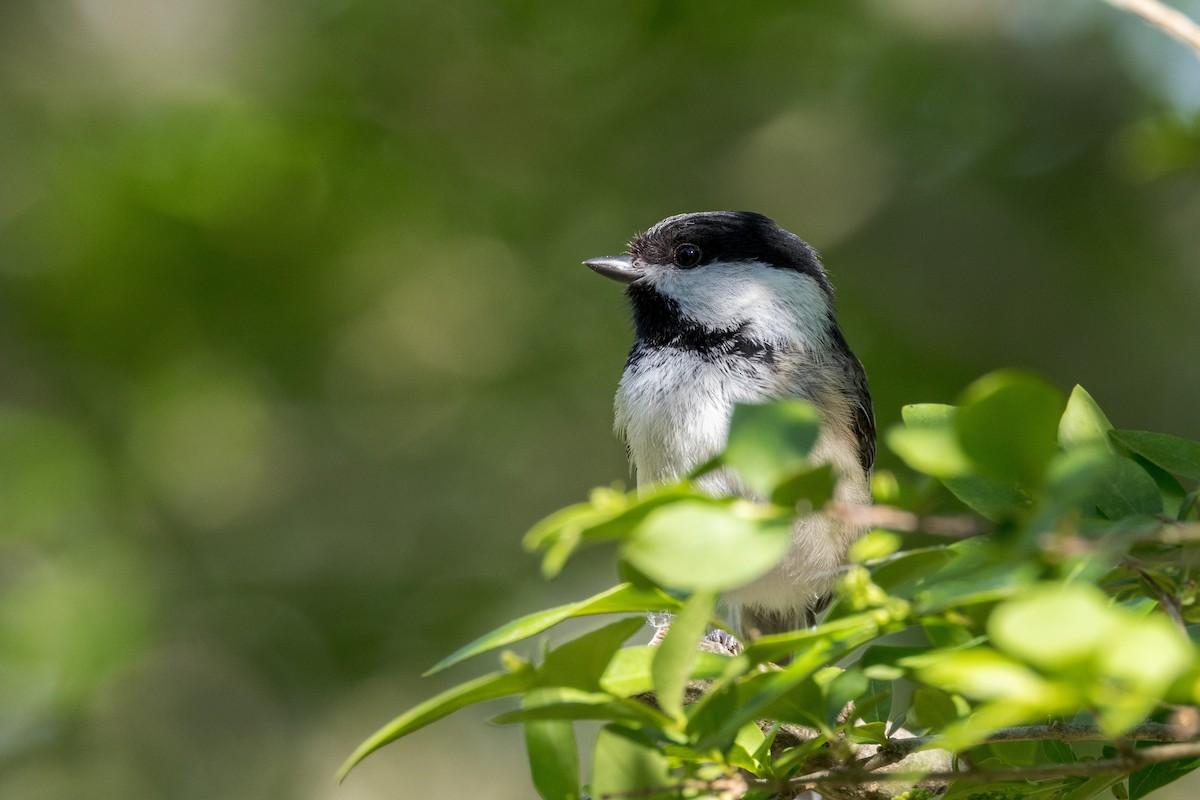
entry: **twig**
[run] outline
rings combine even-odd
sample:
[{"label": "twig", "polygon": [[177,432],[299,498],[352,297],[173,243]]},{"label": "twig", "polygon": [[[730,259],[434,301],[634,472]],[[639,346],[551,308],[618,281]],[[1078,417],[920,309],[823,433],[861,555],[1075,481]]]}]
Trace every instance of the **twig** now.
[{"label": "twig", "polygon": [[1174,38],[1191,46],[1198,56],[1200,54],[1200,26],[1181,12],[1157,0],[1106,0],[1110,5],[1135,14]]},{"label": "twig", "polygon": [[991,530],[974,517],[963,515],[920,515],[893,506],[881,505],[853,505],[833,502],[826,505],[825,512],[853,524],[902,532],[919,532],[956,539],[970,538],[988,533]]},{"label": "twig", "polygon": [[1187,624],[1183,617],[1181,604],[1179,598],[1169,592],[1148,572],[1140,567],[1133,564],[1126,564],[1132,570],[1146,583],[1151,587],[1160,604],[1182,633],[1187,637]]},{"label": "twig", "polygon": [[[1022,741],[1056,740],[1061,742],[1094,741],[1110,740],[1111,736],[1095,725],[1073,724],[1054,722],[1045,725],[1019,726],[999,729],[986,738],[987,743]],[[859,764],[863,770],[870,771],[901,761],[909,755],[935,742],[937,737],[932,735],[891,740],[873,755]],[[1177,742],[1187,737],[1177,725],[1148,722],[1131,729],[1123,737],[1126,741]]]},{"label": "twig", "polygon": [[1183,544],[1200,542],[1200,523],[1188,522],[1180,522],[1173,520],[1166,520],[1158,536],[1158,540],[1166,544]]},{"label": "twig", "polygon": [[975,783],[1032,780],[1081,776],[1117,774],[1131,771],[1140,767],[1169,761],[1200,758],[1200,742],[1191,742],[1165,744],[1133,751],[1127,755],[1116,758],[1067,764],[1044,764],[1007,768],[978,768],[962,771],[891,773],[870,772],[857,767],[837,768],[789,780],[783,783],[768,780],[749,782],[750,788],[761,788],[775,791],[814,788],[821,784],[854,784],[866,780],[885,781],[891,783],[911,783],[917,781],[962,781]]}]

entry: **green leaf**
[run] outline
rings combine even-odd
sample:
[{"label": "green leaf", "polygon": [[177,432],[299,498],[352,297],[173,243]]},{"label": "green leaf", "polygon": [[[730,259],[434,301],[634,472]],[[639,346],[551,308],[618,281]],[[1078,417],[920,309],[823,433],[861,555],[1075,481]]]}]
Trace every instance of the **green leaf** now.
[{"label": "green leaf", "polygon": [[893,695],[894,683],[890,681],[882,681],[873,679],[868,682],[868,687],[864,695],[856,705],[856,716],[866,722],[889,720],[894,699]]},{"label": "green leaf", "polygon": [[656,510],[646,518],[634,538],[624,544],[622,553],[634,566],[662,585],[683,590],[709,592],[723,591],[744,585],[766,573],[784,557],[791,542],[791,518],[763,520],[754,519],[752,505],[744,502],[730,503],[682,501]]},{"label": "green leaf", "polygon": [[688,718],[685,733],[692,740],[713,735],[736,709],[738,705],[738,689],[744,684],[730,680],[717,684],[710,684],[705,691],[688,710]]},{"label": "green leaf", "polygon": [[1060,391],[1043,379],[1020,371],[1004,370],[989,374],[973,383],[964,393],[956,422],[960,445],[970,458],[997,478],[1027,487],[1039,486],[1046,467],[1057,448],[1057,432],[1064,405]]},{"label": "green leaf", "polygon": [[1047,739],[1040,743],[1045,758],[1049,763],[1066,764],[1075,763],[1076,757],[1072,748],[1068,743],[1052,739]]},{"label": "green leaf", "polygon": [[600,730],[595,740],[591,786],[591,796],[601,798],[608,796],[635,796],[641,798],[671,798],[679,796],[679,791],[668,789],[679,782],[672,777],[667,759],[653,741],[636,731],[611,723]]},{"label": "green leaf", "polygon": [[592,491],[588,502],[572,505],[553,514],[538,523],[526,534],[523,544],[527,550],[542,549],[546,551],[543,561],[543,574],[547,577],[555,577],[571,554],[578,546],[585,543],[624,538],[655,508],[686,498],[705,497],[688,484],[670,484],[657,487],[649,491],[624,493],[607,488],[597,488]]},{"label": "green leaf", "polygon": [[[573,725],[565,720],[528,721],[524,726],[524,735],[533,784],[543,800],[577,800],[580,796],[580,765]],[[543,704],[553,699],[556,694],[553,690],[539,690],[526,695],[523,704]]]},{"label": "green leaf", "polygon": [[[653,691],[652,664],[659,648],[647,646],[634,646],[619,649],[610,660],[600,681],[602,690],[619,697],[629,697]],[[732,661],[729,657],[699,650],[691,671],[690,679],[713,679],[721,675]]]},{"label": "green leaf", "polygon": [[1099,445],[1115,455],[1116,449],[1109,440],[1108,434],[1113,428],[1112,424],[1089,393],[1080,386],[1076,384],[1068,400],[1066,408],[1059,422],[1058,431],[1058,441],[1061,446],[1068,449],[1079,446]]},{"label": "green leaf", "polygon": [[871,573],[872,580],[880,587],[892,595],[909,599],[926,585],[926,581],[953,560],[956,556],[955,552],[945,547],[938,546],[919,549],[901,553],[892,559],[874,568]]},{"label": "green leaf", "polygon": [[708,621],[715,607],[717,596],[709,593],[696,593],[686,601],[683,608],[675,617],[653,660],[651,673],[658,702],[664,713],[683,723],[683,703],[685,688],[698,652],[698,645],[706,630]]},{"label": "green leaf", "polygon": [[938,478],[962,502],[989,519],[1000,520],[1012,515],[1015,511],[1030,504],[1028,496],[1015,487],[989,476],[980,475],[960,445],[957,424],[960,410],[954,406],[939,404],[917,404],[906,406],[902,410],[904,425],[892,428],[887,435],[888,445],[912,468]]},{"label": "green leaf", "polygon": [[754,723],[748,723],[740,729],[728,754],[729,764],[747,770],[756,775],[761,775],[766,769],[762,756],[767,737],[759,726]]},{"label": "green leaf", "polygon": [[957,708],[952,698],[945,692],[938,689],[926,687],[918,687],[913,694],[910,707],[910,716],[917,725],[932,730],[940,730],[957,719],[959,715]]},{"label": "green leaf", "polygon": [[851,741],[856,743],[885,745],[890,742],[886,734],[887,722],[879,721],[854,726],[847,731]]},{"label": "green leaf", "polygon": [[561,700],[505,712],[488,720],[493,724],[504,725],[542,720],[599,720],[607,722],[636,722],[655,727],[661,727],[671,724],[671,719],[649,705],[626,698],[616,698],[604,692],[586,692],[568,689],[558,689],[564,695]]},{"label": "green leaf", "polygon": [[930,654],[930,658],[916,670],[922,681],[949,691],[984,700],[1017,701],[1023,705],[1044,709],[1048,714],[1061,706],[1061,694],[1054,687],[1032,670],[1015,660],[986,647],[978,647],[969,650],[955,651],[943,654]]},{"label": "green leaf", "polygon": [[1117,442],[1161,467],[1171,473],[1200,481],[1200,443],[1165,434],[1149,432],[1125,430],[1114,430],[1109,435]]},{"label": "green leaf", "polygon": [[785,478],[775,488],[771,495],[771,502],[783,506],[793,506],[802,501],[806,501],[812,509],[820,509],[826,505],[833,496],[836,482],[836,474],[831,464],[824,464],[813,468],[802,469]]},{"label": "green leaf", "polygon": [[896,426],[888,431],[887,440],[888,446],[911,467],[923,473],[944,479],[969,473],[972,469],[971,463],[959,445],[955,424],[958,409],[953,406],[940,404],[916,404],[904,406],[902,410],[903,426]]},{"label": "green leaf", "polygon": [[[768,692],[774,692],[777,684],[792,683],[784,692],[778,692],[774,700],[760,710],[759,715],[763,718],[781,722],[821,728],[825,725],[825,696],[822,689],[810,675],[797,682],[790,682],[777,671],[752,675],[738,686],[739,706]],[[725,732],[732,732],[731,728],[725,726]]]},{"label": "green leaf", "polygon": [[[825,624],[815,630],[765,636],[751,643],[739,658],[754,663],[777,658],[782,654],[794,653],[793,661],[781,670],[767,673],[769,678],[751,696],[743,698],[734,713],[730,714],[716,734],[705,739],[701,744],[725,741],[735,735],[740,726],[757,718],[760,713],[807,680],[821,667],[828,666],[847,653],[887,631],[881,628],[874,614],[867,613]],[[821,717],[821,708],[815,708],[812,714],[818,721]]]},{"label": "green leaf", "polygon": [[1103,775],[1089,777],[1081,784],[1059,795],[1057,800],[1090,800],[1101,796],[1101,794],[1110,789],[1113,785],[1123,781],[1123,776]]},{"label": "green leaf", "polygon": [[1195,648],[1166,615],[1157,613],[1144,616],[1121,609],[1113,638],[1098,651],[1098,668],[1104,676],[1124,681],[1126,691],[1135,690],[1151,695],[1160,695],[1177,678],[1194,666],[1197,654]]},{"label": "green leaf", "polygon": [[1116,519],[1142,514],[1157,514],[1163,510],[1162,496],[1156,482],[1139,464],[1128,458],[1113,454],[1097,444],[1082,444],[1056,455],[1048,471],[1048,496],[1051,502],[1068,507],[1077,506],[1086,515],[1094,515],[1097,510],[1107,518]]},{"label": "green leaf", "polygon": [[1140,768],[1131,773],[1129,777],[1129,800],[1139,800],[1154,791],[1175,781],[1200,767],[1200,759],[1188,759],[1155,764]]},{"label": "green leaf", "polygon": [[1128,516],[1141,514],[1152,515],[1161,513],[1163,509],[1162,495],[1156,482],[1145,470],[1132,460],[1112,456],[1094,489],[1094,500],[1099,511],[1110,519],[1118,519]]},{"label": "green leaf", "polygon": [[614,655],[629,637],[645,626],[645,620],[639,617],[620,620],[566,642],[546,655],[544,662],[537,670],[537,684],[546,687],[570,687],[587,691],[599,690],[601,678]]},{"label": "green leaf", "polygon": [[942,479],[943,484],[961,501],[975,511],[990,520],[999,521],[1012,517],[1016,512],[1031,505],[1030,497],[1020,489],[984,475],[969,474],[951,478]]},{"label": "green leaf", "polygon": [[867,676],[859,669],[852,667],[843,671],[829,683],[825,690],[825,723],[832,726],[849,703],[862,700],[868,693],[870,682]]},{"label": "green leaf", "polygon": [[337,774],[337,781],[342,781],[352,768],[369,755],[383,746],[467,706],[523,692],[532,687],[533,677],[531,673],[492,673],[447,690],[409,710],[384,726],[362,743],[341,766]]},{"label": "green leaf", "polygon": [[849,560],[855,563],[861,563],[879,560],[891,555],[898,551],[902,544],[901,536],[893,532],[884,530],[872,530],[865,536],[853,543],[849,552]]},{"label": "green leaf", "polygon": [[435,665],[424,674],[428,676],[476,655],[517,642],[540,633],[569,618],[610,613],[625,613],[664,610],[673,611],[681,607],[681,602],[656,589],[637,587],[626,582],[584,600],[533,613],[510,622],[461,648]]},{"label": "green leaf", "polygon": [[[932,613],[952,607],[991,602],[1009,597],[1020,592],[1034,581],[1038,573],[1037,566],[1026,561],[1012,561],[1010,553],[984,536],[957,542],[942,549],[954,557],[922,582],[923,589],[912,598],[925,613]],[[890,589],[893,595],[899,590]]]},{"label": "green leaf", "polygon": [[928,652],[928,647],[914,646],[873,645],[865,650],[859,661],[859,665],[866,675],[873,680],[892,680],[902,677],[905,672],[905,668],[898,665],[900,661],[907,658],[924,654]]},{"label": "green leaf", "polygon": [[724,462],[734,469],[746,484],[765,497],[787,475],[805,463],[808,454],[816,441],[820,424],[820,415],[812,405],[799,400],[789,399],[763,404],[740,404],[735,407],[731,420],[728,441],[724,455]]},{"label": "green leaf", "polygon": [[1065,670],[1074,668],[1092,658],[1100,647],[1110,642],[1117,619],[1106,595],[1091,584],[1044,584],[1028,588],[1021,596],[997,606],[989,620],[988,629],[993,642],[1004,650],[1046,670]]}]

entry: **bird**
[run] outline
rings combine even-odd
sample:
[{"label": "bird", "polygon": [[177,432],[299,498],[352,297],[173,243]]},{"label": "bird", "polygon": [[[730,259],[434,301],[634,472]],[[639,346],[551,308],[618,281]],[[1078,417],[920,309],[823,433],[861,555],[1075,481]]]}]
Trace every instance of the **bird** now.
[{"label": "bird", "polygon": [[[734,406],[797,397],[814,405],[823,420],[809,458],[816,464],[831,464],[837,476],[833,500],[850,507],[870,504],[870,480],[876,452],[875,418],[865,370],[845,339],[835,314],[834,289],[815,249],[764,215],[743,210],[676,214],[657,223],[630,241],[626,255],[595,258],[583,262],[590,270],[625,285],[635,334],[616,393],[614,429],[623,440],[638,488],[683,479],[724,450]],[[867,531],[849,518],[823,510],[797,518],[786,557],[768,573],[724,595],[729,616],[743,640],[813,627],[830,604],[837,579],[846,566],[850,545]],[[754,493],[729,469],[722,469],[699,476],[696,486],[710,495],[754,497]]]}]

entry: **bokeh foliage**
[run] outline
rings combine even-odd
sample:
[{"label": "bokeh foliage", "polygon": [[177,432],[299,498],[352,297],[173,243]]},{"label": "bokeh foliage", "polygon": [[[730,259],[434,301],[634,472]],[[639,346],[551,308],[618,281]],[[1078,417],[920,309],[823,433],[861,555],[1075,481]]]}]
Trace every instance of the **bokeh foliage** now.
[{"label": "bokeh foliage", "polygon": [[[605,565],[584,555],[548,587],[515,542],[531,521],[626,473],[621,449],[609,434],[609,404],[629,335],[620,296],[578,266],[671,212],[746,207],[768,214],[821,249],[838,287],[842,326],[867,367],[884,427],[913,399],[947,403],[972,377],[1008,363],[1034,367],[1060,387],[1083,383],[1118,425],[1198,437],[1199,349],[1197,62],[1186,49],[1098,2],[769,2],[743,6],[713,3],[356,2],[52,0],[0,5],[0,699],[0,796],[325,797],[346,743],[429,691],[408,677],[502,620],[597,592],[612,581]],[[465,726],[408,742],[429,765],[466,739],[497,775],[520,753],[520,738]],[[381,757],[366,764],[345,791],[387,794],[403,779],[414,795],[447,793],[436,774]],[[520,774],[493,783],[494,797],[529,795]]]}]

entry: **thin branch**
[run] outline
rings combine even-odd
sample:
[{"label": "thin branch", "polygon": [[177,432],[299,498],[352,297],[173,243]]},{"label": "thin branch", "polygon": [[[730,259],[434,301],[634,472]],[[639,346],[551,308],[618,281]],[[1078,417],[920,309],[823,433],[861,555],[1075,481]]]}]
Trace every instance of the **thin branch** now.
[{"label": "thin branch", "polygon": [[1146,21],[1174,38],[1191,46],[1198,56],[1200,53],[1200,26],[1181,12],[1157,0],[1106,0],[1110,5],[1137,15]]},{"label": "thin branch", "polygon": [[1159,603],[1176,625],[1180,632],[1187,636],[1187,624],[1183,617],[1180,599],[1172,594],[1155,579],[1150,573],[1138,566],[1131,564],[1127,565],[1146,583],[1151,587]]},{"label": "thin branch", "polygon": [[1200,523],[1188,522],[1180,522],[1172,520],[1167,520],[1158,536],[1158,540],[1166,544],[1182,544],[1200,542]]},{"label": "thin branch", "polygon": [[883,505],[853,505],[833,502],[826,505],[825,511],[833,516],[856,525],[908,533],[917,532],[957,539],[969,538],[989,533],[991,528],[977,518],[966,515],[920,515],[893,506]]},{"label": "thin branch", "polygon": [[852,785],[866,780],[885,781],[889,783],[910,783],[918,781],[956,781],[973,783],[1036,780],[1067,777],[1122,774],[1144,766],[1176,760],[1200,758],[1200,741],[1159,745],[1132,751],[1117,758],[1061,764],[1043,764],[1006,768],[979,768],[961,771],[890,773],[870,772],[857,767],[836,768],[783,782],[765,780],[749,783],[750,787],[777,791],[815,788],[822,784]]},{"label": "thin branch", "polygon": [[[986,743],[1022,741],[1054,740],[1067,743],[1081,741],[1102,741],[1114,738],[1095,725],[1073,724],[1053,722],[1045,725],[1019,726],[999,729],[987,738]],[[933,735],[890,740],[873,755],[858,764],[863,770],[870,771],[899,762],[913,753],[935,742],[937,738]],[[1177,742],[1188,737],[1186,732],[1176,725],[1148,722],[1138,726],[1125,733],[1122,738],[1127,741],[1162,742]]]}]

